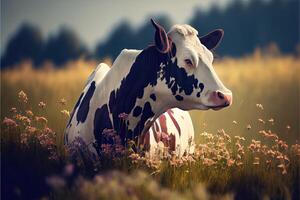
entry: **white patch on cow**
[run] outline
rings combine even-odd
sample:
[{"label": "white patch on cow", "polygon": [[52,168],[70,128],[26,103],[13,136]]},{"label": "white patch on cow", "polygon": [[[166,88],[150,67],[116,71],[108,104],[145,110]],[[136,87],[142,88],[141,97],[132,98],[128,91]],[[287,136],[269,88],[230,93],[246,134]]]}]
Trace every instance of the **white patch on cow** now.
[{"label": "white patch on cow", "polygon": [[175,33],[175,32],[183,36],[196,35],[198,35],[198,31],[189,25],[185,24],[181,25],[177,24],[179,25],[175,25],[172,27],[171,28],[169,32],[170,33]]}]

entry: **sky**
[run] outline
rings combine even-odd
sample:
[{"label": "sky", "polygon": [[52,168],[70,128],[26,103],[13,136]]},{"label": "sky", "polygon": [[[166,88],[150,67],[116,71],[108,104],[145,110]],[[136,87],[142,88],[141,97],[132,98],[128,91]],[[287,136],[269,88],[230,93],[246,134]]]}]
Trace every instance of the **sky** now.
[{"label": "sky", "polygon": [[149,16],[161,15],[162,14],[169,16],[174,23],[185,23],[191,18],[195,9],[207,10],[213,5],[224,7],[233,0],[183,0],[179,1],[171,0],[153,0],[149,1],[139,0],[86,0],[1,0],[1,49],[4,49],[9,39],[23,22],[28,22],[38,26],[42,31],[45,37],[55,33],[61,26],[66,25],[75,30],[81,40],[87,44],[89,48],[94,48],[98,42],[103,40],[109,35],[110,31],[114,28],[123,20],[127,20],[135,27],[137,27],[145,22]]}]

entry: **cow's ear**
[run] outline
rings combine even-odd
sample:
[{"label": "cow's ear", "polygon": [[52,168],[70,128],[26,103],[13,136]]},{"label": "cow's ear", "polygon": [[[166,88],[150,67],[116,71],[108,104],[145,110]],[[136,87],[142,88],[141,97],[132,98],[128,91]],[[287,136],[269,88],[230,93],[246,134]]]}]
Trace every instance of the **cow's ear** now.
[{"label": "cow's ear", "polygon": [[167,34],[163,27],[156,22],[152,19],[151,20],[151,21],[156,30],[155,35],[155,45],[160,52],[163,53],[167,53],[170,49],[170,42],[168,38]]},{"label": "cow's ear", "polygon": [[199,38],[201,43],[205,46],[206,46],[207,49],[212,50],[216,48],[220,42],[223,37],[224,33],[225,32],[221,29],[217,29],[211,32],[206,35]]}]

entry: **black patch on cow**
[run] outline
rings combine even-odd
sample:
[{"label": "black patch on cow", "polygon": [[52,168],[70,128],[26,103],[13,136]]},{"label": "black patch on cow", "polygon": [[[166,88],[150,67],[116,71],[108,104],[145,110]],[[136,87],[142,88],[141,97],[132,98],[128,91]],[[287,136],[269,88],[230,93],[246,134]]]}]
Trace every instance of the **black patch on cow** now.
[{"label": "black patch on cow", "polygon": [[177,95],[175,96],[176,100],[181,101],[185,98],[181,97],[183,96]]},{"label": "black patch on cow", "polygon": [[146,102],[143,109],[141,118],[134,130],[133,132],[133,136],[135,136],[140,135],[144,128],[144,126],[147,120],[155,115],[152,110],[151,105],[149,102]]},{"label": "black patch on cow", "polygon": [[199,92],[202,92],[204,88],[204,84],[203,83],[199,83],[199,87],[201,91]]},{"label": "black patch on cow", "polygon": [[197,92],[196,96],[199,97],[200,97],[200,94],[202,93],[198,92]]},{"label": "black patch on cow", "polygon": [[156,101],[156,95],[155,94],[151,94],[150,97],[153,101]]},{"label": "black patch on cow", "polygon": [[73,116],[76,110],[79,105],[82,98],[84,94],[85,93],[82,93],[76,103],[70,117],[69,121],[67,125],[68,128],[68,126],[71,127],[72,126],[71,122],[73,118]]},{"label": "black patch on cow", "polygon": [[[131,67],[129,72],[126,77],[122,79],[120,87],[110,93],[109,102],[109,109],[112,115],[113,119],[113,125],[115,130],[119,133],[122,140],[124,142],[126,136],[134,137],[138,135],[133,135],[138,132],[134,130],[134,134],[127,128],[126,124],[121,121],[118,114],[124,113],[129,114],[135,108],[136,100],[143,98],[144,93],[144,89],[148,86],[156,86],[158,77],[157,73],[160,69],[160,63],[164,63],[171,59],[168,54],[163,54],[157,51],[157,49],[153,46],[152,46],[142,51],[136,58],[135,61]],[[151,117],[151,108],[150,103],[144,105],[141,118],[145,118],[146,116]],[[141,130],[144,126],[144,123],[137,125]],[[144,109],[146,113],[144,113]]]},{"label": "black patch on cow", "polygon": [[[81,93],[80,97],[79,98],[76,103],[72,112],[69,120],[66,127],[67,127],[67,128],[72,126],[72,122],[71,124],[75,111],[76,113],[76,110],[79,105],[82,98],[84,94],[85,93]],[[64,140],[64,144],[67,144],[68,142],[68,132],[65,132]]]},{"label": "black patch on cow", "polygon": [[77,124],[79,124],[79,122],[84,123],[86,119],[89,111],[89,107],[90,101],[93,95],[96,88],[95,83],[95,81],[92,81],[88,90],[83,98],[82,102],[81,103],[77,112],[76,119],[77,117]]},{"label": "black patch on cow", "polygon": [[185,95],[191,95],[194,91],[195,89],[200,90],[201,93],[202,91],[201,87],[200,89],[198,83],[199,82],[197,78],[193,75],[188,75],[185,69],[177,65],[177,60],[176,58],[174,62],[167,62],[165,66],[163,66],[163,75],[161,76],[161,80],[165,80],[168,87],[171,89],[172,93],[175,97],[177,100],[176,94],[184,92]]},{"label": "black patch on cow", "polygon": [[106,143],[107,142],[102,140],[103,136],[102,134],[103,134],[104,129],[113,129],[112,124],[109,117],[109,113],[107,104],[104,104],[101,108],[97,108],[95,113],[94,120],[94,135],[96,140],[98,144]]},{"label": "black patch on cow", "polygon": [[142,108],[140,106],[136,106],[133,111],[133,115],[134,117],[138,117],[141,113],[142,112]]}]

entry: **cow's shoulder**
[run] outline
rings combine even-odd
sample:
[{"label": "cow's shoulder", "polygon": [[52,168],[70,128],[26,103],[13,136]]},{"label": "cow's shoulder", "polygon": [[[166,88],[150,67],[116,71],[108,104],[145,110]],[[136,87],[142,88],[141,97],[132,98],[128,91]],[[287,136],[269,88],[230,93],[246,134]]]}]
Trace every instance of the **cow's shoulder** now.
[{"label": "cow's shoulder", "polygon": [[132,59],[137,57],[137,55],[141,53],[141,50],[131,49],[123,49],[120,54],[121,57],[124,58]]},{"label": "cow's shoulder", "polygon": [[115,68],[123,66],[129,66],[136,58],[141,52],[141,50],[129,49],[123,49],[118,56],[114,62],[112,66],[112,68]]},{"label": "cow's shoulder", "polygon": [[96,68],[90,75],[88,78],[86,85],[86,86],[93,81],[95,81],[96,85],[97,85],[101,82],[108,72],[109,72],[110,68],[106,63],[100,63]]}]

